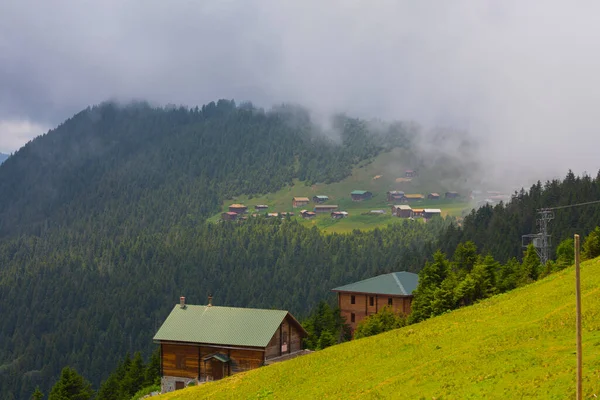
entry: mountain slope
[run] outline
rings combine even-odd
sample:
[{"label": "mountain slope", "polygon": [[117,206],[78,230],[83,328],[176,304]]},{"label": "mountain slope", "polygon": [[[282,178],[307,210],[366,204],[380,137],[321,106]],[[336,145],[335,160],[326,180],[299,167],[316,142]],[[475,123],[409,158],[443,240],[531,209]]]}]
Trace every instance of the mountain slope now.
[{"label": "mountain slope", "polygon": [[8,154],[0,153],[0,164],[2,164],[9,156]]},{"label": "mountain slope", "polygon": [[[535,398],[560,399],[574,397],[575,377],[575,328],[574,269],[570,268],[533,284],[430,320],[380,335],[332,347],[314,354],[256,370],[217,382],[161,396],[161,400],[209,398],[278,398],[282,399],[327,398]],[[584,398],[600,394],[600,258],[582,264],[583,345],[584,357]]]}]

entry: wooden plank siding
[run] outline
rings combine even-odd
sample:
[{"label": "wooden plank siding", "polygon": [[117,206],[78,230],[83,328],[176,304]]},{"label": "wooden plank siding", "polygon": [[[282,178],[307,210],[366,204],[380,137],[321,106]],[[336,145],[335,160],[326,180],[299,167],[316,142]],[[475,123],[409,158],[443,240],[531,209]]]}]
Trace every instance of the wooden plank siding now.
[{"label": "wooden plank siding", "polygon": [[191,346],[172,344],[162,343],[161,346],[163,375],[192,378],[198,377],[199,366],[198,365],[198,346]]},{"label": "wooden plank siding", "polygon": [[[265,350],[265,359],[269,359],[296,352],[302,349],[302,335],[295,323],[287,316],[282,323],[271,339]],[[286,347],[282,346],[285,341]]]},{"label": "wooden plank siding", "polygon": [[[412,296],[399,296],[376,294],[372,294],[345,292],[338,292],[338,302],[341,312],[341,316],[345,318],[353,332],[359,323],[368,316],[376,313],[388,304],[389,299],[392,298],[392,310],[397,313],[402,313],[406,315],[410,314],[412,300]],[[355,303],[352,305],[352,295],[355,299]],[[354,322],[352,322],[352,314],[354,314]],[[373,305],[371,305],[371,296],[373,299]]]}]

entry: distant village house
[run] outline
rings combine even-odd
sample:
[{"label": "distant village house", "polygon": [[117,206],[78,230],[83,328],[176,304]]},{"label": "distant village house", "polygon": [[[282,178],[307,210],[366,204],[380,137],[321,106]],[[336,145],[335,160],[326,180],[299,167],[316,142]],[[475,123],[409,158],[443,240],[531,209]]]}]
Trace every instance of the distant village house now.
[{"label": "distant village house", "polygon": [[376,313],[386,306],[390,306],[394,312],[406,315],[410,314],[413,297],[412,293],[416,289],[418,282],[418,275],[413,273],[403,271],[380,275],[378,276],[332,289],[338,296],[338,307],[340,308],[342,316],[350,326],[353,332],[361,321],[368,316]]},{"label": "distant village house", "polygon": [[233,204],[228,207],[229,211],[230,212],[234,212],[238,214],[242,214],[247,212],[247,206],[246,206],[242,204]]},{"label": "distant village house", "polygon": [[450,191],[445,193],[445,198],[448,199],[455,199],[459,197],[460,197],[458,193],[453,191]]},{"label": "distant village house", "polygon": [[438,200],[440,199],[440,195],[437,193],[429,193],[427,197],[430,200]]},{"label": "distant village house", "polygon": [[418,218],[423,217],[424,213],[424,209],[412,209],[412,214],[413,218]]},{"label": "distant village house", "polygon": [[417,176],[417,171],[415,170],[406,170],[405,173],[405,177],[408,178],[413,178]]},{"label": "distant village house", "polygon": [[306,210],[302,210],[300,213],[301,217],[305,219],[311,219],[315,217],[316,217],[316,213],[311,211]]},{"label": "distant village house", "polygon": [[330,213],[337,210],[338,209],[338,205],[316,205],[313,210],[317,213]]},{"label": "distant village house", "polygon": [[423,216],[426,219],[430,219],[437,216],[441,216],[441,209],[424,209]]},{"label": "distant village house", "polygon": [[268,205],[255,205],[255,210],[259,211],[263,211],[267,209],[268,209]]},{"label": "distant village house", "polygon": [[314,195],[312,199],[314,203],[318,204],[323,203],[329,200],[329,197],[324,195],[316,195],[315,197]]},{"label": "distant village house", "polygon": [[421,194],[405,194],[403,200],[405,202],[413,202],[420,201],[424,200],[424,196]]},{"label": "distant village house", "polygon": [[221,219],[225,221],[232,221],[237,219],[238,215],[238,213],[229,211],[230,212],[225,212],[221,214]]},{"label": "distant village house", "polygon": [[160,344],[160,363],[161,389],[163,393],[183,388],[192,383],[200,383],[219,379],[271,363],[303,354],[302,341],[307,334],[298,321],[287,311],[212,306],[211,296],[207,305],[187,305],[183,296],[179,304],[175,306],[154,337],[154,342]]},{"label": "distant village house", "polygon": [[412,210],[410,206],[408,205],[395,205],[393,206],[392,207],[392,215],[402,218],[408,218],[412,217]]},{"label": "distant village house", "polygon": [[362,190],[355,190],[351,192],[351,197],[353,201],[361,201],[369,199],[372,197],[372,193],[368,191]]},{"label": "distant village house", "polygon": [[348,212],[342,211],[335,211],[330,214],[330,215],[332,219],[339,219],[347,217],[349,215]]},{"label": "distant village house", "polygon": [[404,191],[388,191],[387,194],[387,201],[390,203],[397,203],[403,201],[405,195]]},{"label": "distant village house", "polygon": [[294,209],[295,208],[302,207],[308,205],[310,201],[308,197],[293,197],[292,205]]}]

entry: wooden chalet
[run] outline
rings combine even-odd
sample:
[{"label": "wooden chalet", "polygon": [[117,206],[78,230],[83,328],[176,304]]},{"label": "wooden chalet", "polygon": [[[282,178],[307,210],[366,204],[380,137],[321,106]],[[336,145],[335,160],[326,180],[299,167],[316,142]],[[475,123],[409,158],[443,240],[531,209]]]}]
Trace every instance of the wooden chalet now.
[{"label": "wooden chalet", "polygon": [[368,191],[362,190],[355,190],[351,192],[351,197],[353,201],[361,201],[369,199],[372,197],[372,193]]},{"label": "wooden chalet", "polygon": [[440,195],[437,193],[429,193],[427,197],[430,200],[438,200],[440,199]]},{"label": "wooden chalet", "polygon": [[390,203],[397,203],[403,201],[405,193],[402,191],[388,191],[387,194],[387,201]]},{"label": "wooden chalet", "polygon": [[221,219],[225,221],[232,221],[237,219],[239,214],[235,212],[229,211],[221,214]]},{"label": "wooden chalet", "polygon": [[338,205],[316,205],[313,210],[316,213],[330,213],[337,210],[338,209]]},{"label": "wooden chalet", "polygon": [[319,204],[323,203],[329,200],[329,197],[325,195],[316,195],[315,197],[314,195],[312,199],[314,203]]},{"label": "wooden chalet", "polygon": [[349,215],[348,212],[342,211],[335,211],[330,214],[330,215],[332,219],[341,219],[346,217]]},{"label": "wooden chalet", "polygon": [[392,206],[392,215],[402,218],[408,218],[412,217],[412,208],[408,205],[396,205]]},{"label": "wooden chalet", "polygon": [[306,210],[302,210],[300,213],[301,217],[305,219],[311,219],[315,217],[316,217],[316,213],[311,211]]},{"label": "wooden chalet", "polygon": [[423,217],[424,211],[424,209],[412,209],[412,215],[414,218]]},{"label": "wooden chalet", "polygon": [[441,209],[424,209],[423,212],[423,216],[425,219],[429,219],[437,216],[441,216]]},{"label": "wooden chalet", "polygon": [[338,305],[341,311],[342,316],[350,326],[353,332],[361,321],[368,316],[376,313],[386,306],[390,306],[394,312],[408,315],[411,311],[411,306],[413,297],[412,293],[416,289],[418,282],[418,275],[413,273],[403,271],[380,275],[378,276],[332,289],[333,292],[337,292],[338,298]]},{"label": "wooden chalet", "polygon": [[242,204],[233,204],[228,207],[229,211],[230,212],[234,212],[238,214],[242,214],[247,212],[247,206],[246,206]]},{"label": "wooden chalet", "polygon": [[424,200],[424,196],[421,194],[405,194],[403,200],[405,202],[411,202],[420,201]]},{"label": "wooden chalet", "polygon": [[268,205],[256,205],[254,206],[255,210],[259,211],[263,211],[269,208]]},{"label": "wooden chalet", "polygon": [[308,335],[298,321],[287,311],[212,306],[210,296],[208,305],[187,305],[183,296],[179,304],[175,306],[154,337],[153,341],[160,345],[160,361],[161,389],[163,393],[183,388],[193,382],[198,383],[220,379],[241,372],[257,368],[263,365],[303,354],[302,339]]},{"label": "wooden chalet", "polygon": [[445,195],[445,199],[455,199],[460,197],[459,193],[452,191],[450,192],[446,192]]},{"label": "wooden chalet", "polygon": [[293,197],[292,202],[293,209],[294,208],[302,207],[308,205],[310,201],[308,197]]}]

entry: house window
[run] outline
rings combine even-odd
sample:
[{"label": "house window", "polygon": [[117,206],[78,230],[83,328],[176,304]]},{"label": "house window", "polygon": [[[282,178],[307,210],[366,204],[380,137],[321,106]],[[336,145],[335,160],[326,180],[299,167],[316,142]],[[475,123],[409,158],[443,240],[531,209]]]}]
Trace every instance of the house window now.
[{"label": "house window", "polygon": [[355,314],[353,313],[351,313],[351,322],[354,323],[355,321]]},{"label": "house window", "polygon": [[369,304],[370,306],[374,306],[374,298],[375,297],[371,296],[369,298]]},{"label": "house window", "polygon": [[288,350],[288,333],[284,331],[283,336],[281,348],[282,353],[283,352],[287,352]]},{"label": "house window", "polygon": [[394,298],[390,297],[388,299],[388,305],[391,306],[393,305],[393,299]]},{"label": "house window", "polygon": [[355,296],[353,295],[351,295],[351,299],[350,300],[351,304],[355,304],[356,300]]},{"label": "house window", "polygon": [[183,354],[176,354],[176,368],[179,369],[185,369],[186,367],[186,362],[185,355]]}]

